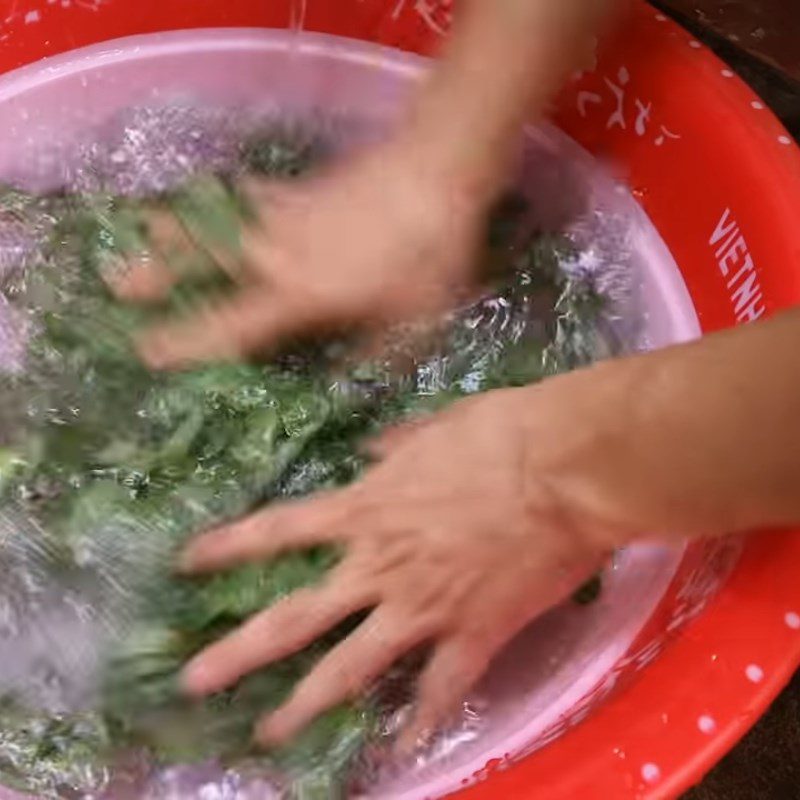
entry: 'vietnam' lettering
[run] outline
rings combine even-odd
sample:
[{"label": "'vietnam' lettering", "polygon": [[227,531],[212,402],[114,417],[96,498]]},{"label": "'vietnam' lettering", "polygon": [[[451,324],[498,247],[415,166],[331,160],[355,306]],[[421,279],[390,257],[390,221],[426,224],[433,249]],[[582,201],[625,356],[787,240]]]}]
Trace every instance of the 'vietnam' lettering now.
[{"label": "'vietnam' lettering", "polygon": [[714,250],[714,254],[720,274],[726,281],[726,286],[737,321],[741,323],[752,322],[762,317],[766,311],[763,293],[755,263],[745,238],[737,221],[730,209],[726,208],[710,237],[708,243]]}]

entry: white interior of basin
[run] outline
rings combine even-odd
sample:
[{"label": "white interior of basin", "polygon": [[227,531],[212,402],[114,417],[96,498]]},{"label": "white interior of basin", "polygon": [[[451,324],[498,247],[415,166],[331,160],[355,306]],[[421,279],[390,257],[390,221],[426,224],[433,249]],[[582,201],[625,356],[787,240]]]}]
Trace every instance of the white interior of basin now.
[{"label": "white interior of basin", "polygon": [[[0,79],[0,128],[6,133],[0,153],[0,179],[42,186],[63,170],[72,169],[76,144],[122,108],[163,104],[178,99],[200,106],[266,106],[297,110],[319,108],[382,121],[391,120],[426,67],[425,60],[368,44],[318,35],[256,30],[213,30],[170,33],[120,40],[40,62]],[[435,796],[453,790],[491,758],[519,751],[591,689],[624,653],[654,611],[680,561],[682,551],[638,545],[624,552],[607,580],[601,600],[589,607],[568,606],[554,611],[528,628],[500,659],[479,694],[491,698],[475,731],[460,737],[457,748],[440,754],[433,762],[382,787],[376,796],[414,798]],[[543,127],[530,132],[533,157],[526,164],[526,178],[532,197],[557,198],[566,186],[579,186],[592,208],[600,209],[607,219],[623,220],[645,322],[641,347],[659,347],[698,336],[699,327],[687,290],[669,251],[632,197],[609,179],[573,141],[555,129]]]}]

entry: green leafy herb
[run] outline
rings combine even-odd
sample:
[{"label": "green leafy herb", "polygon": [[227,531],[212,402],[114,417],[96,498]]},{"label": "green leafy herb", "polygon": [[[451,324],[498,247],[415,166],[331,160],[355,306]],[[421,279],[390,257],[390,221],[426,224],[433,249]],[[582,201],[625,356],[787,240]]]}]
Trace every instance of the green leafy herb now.
[{"label": "green leafy herb", "polygon": [[[211,365],[184,373],[152,375],[135,359],[130,336],[155,316],[187,314],[200,302],[231,288],[217,261],[222,251],[235,257],[247,209],[227,176],[202,176],[163,196],[143,199],[97,196],[35,198],[9,191],[0,200],[21,221],[43,209],[56,221],[39,263],[15,275],[5,292],[33,321],[24,373],[2,376],[0,403],[26,409],[23,421],[0,454],[0,498],[32,517],[56,547],[46,550],[53,575],[90,570],[101,583],[104,609],[116,632],[107,645],[99,705],[91,712],[52,714],[22,710],[9,699],[0,716],[0,773],[7,782],[52,796],[89,785],[119,751],[143,747],[164,763],[257,758],[282,772],[296,796],[332,798],[342,791],[352,759],[375,730],[376,710],[365,703],[337,709],[321,718],[296,744],[279,752],[256,756],[250,743],[256,716],[278,705],[320,657],[359,621],[352,620],[296,656],[247,677],[233,689],[203,702],[190,701],[179,692],[177,676],[186,659],[257,611],[298,588],[318,581],[337,560],[335,549],[319,548],[201,580],[179,579],[171,569],[176,548],[199,529],[245,513],[266,502],[350,483],[366,465],[358,447],[364,438],[401,419],[429,412],[471,393],[534,382],[550,372],[586,364],[600,350],[603,301],[589,282],[560,270],[558,258],[569,254],[570,243],[525,232],[525,202],[517,197],[504,206],[491,231],[485,271],[498,283],[487,299],[452,316],[440,351],[418,361],[410,374],[397,378],[381,364],[362,365],[346,375],[332,375],[319,353],[301,352],[274,364]],[[149,309],[120,304],[110,295],[103,277],[121,256],[155,249],[148,221],[154,208],[177,216],[192,246],[188,251],[162,254],[181,279],[165,304]],[[300,174],[319,147],[270,138],[248,142],[242,151],[243,168],[283,176]],[[544,299],[550,314],[536,321],[532,310]]]}]

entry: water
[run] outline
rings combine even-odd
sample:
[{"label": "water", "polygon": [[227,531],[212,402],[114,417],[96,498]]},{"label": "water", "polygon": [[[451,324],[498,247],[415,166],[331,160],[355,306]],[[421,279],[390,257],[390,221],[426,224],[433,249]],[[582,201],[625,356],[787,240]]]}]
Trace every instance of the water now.
[{"label": "water", "polygon": [[289,45],[290,51],[290,68],[295,75],[298,82],[295,87],[299,95],[309,94],[309,81],[313,79],[312,75],[303,72],[298,63],[302,58],[303,32],[305,28],[308,0],[290,0],[290,10],[288,30],[291,36]]},{"label": "water", "polygon": [[[305,0],[294,0],[290,34],[198,32],[147,37],[116,45],[113,51],[96,48],[26,69],[0,83],[0,124],[8,133],[8,145],[0,154],[0,175],[36,188],[64,184],[89,190],[102,175],[113,175],[120,191],[138,193],[166,188],[202,165],[219,166],[231,160],[242,124],[280,108],[308,114],[321,107],[338,118],[358,117],[364,125],[360,130],[336,123],[336,134],[349,141],[371,137],[394,119],[420,74],[421,62],[411,57],[386,58],[385,51],[331,43],[323,37],[304,35]],[[418,799],[454,790],[492,757],[520,751],[594,685],[622,655],[661,598],[682,554],[656,547],[638,547],[622,553],[608,578],[600,602],[587,608],[564,607],[543,618],[520,636],[464,707],[461,717],[414,766],[398,774],[389,772],[374,797]],[[628,192],[618,186],[571,141],[552,129],[531,130],[522,177],[536,211],[536,222],[541,228],[567,230],[581,251],[575,268],[601,273],[619,308],[619,323],[632,349],[648,349],[697,336],[698,326],[678,270],[653,227]],[[258,796],[241,775],[209,770],[171,770],[157,777],[144,797],[180,799],[203,795],[241,800]],[[0,257],[17,258],[30,242],[0,235]],[[20,625],[12,609],[4,609],[0,618],[8,627]],[[390,731],[402,717],[402,712],[385,723]],[[400,707],[409,687],[398,685]],[[125,795],[118,786],[114,798]]]},{"label": "water", "polygon": [[305,27],[308,0],[291,0],[290,17],[289,29],[297,35],[297,41],[294,46],[299,49],[300,43],[300,35],[303,31]]}]

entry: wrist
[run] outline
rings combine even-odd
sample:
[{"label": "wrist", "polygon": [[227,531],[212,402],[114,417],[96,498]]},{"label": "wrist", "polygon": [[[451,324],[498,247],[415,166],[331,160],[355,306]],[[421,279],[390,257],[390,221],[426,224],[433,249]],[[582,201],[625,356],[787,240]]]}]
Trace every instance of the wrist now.
[{"label": "wrist", "polygon": [[[634,360],[608,362],[586,369],[548,379],[539,384],[518,390],[516,401],[521,421],[519,436],[523,444],[524,481],[530,502],[545,507],[550,517],[573,541],[573,547],[587,557],[607,554],[630,543],[652,529],[652,503],[633,485],[641,478],[636,428],[643,414],[640,397],[636,390],[638,365]],[[653,489],[643,478],[644,489]]]},{"label": "wrist", "polygon": [[530,389],[525,436],[528,443],[527,472],[531,481],[545,485],[560,511],[579,528],[588,546],[616,548],[642,538],[675,541],[734,533],[780,522],[769,509],[779,507],[773,497],[774,471],[736,458],[736,433],[742,429],[740,404],[725,402],[725,363],[704,342],[600,364],[592,368],[554,378]]},{"label": "wrist", "polygon": [[522,128],[516,125],[510,130],[499,128],[489,131],[477,132],[458,118],[457,108],[448,110],[448,104],[431,101],[420,104],[398,129],[393,140],[397,149],[402,150],[410,169],[427,180],[434,182],[444,191],[470,201],[472,205],[487,209],[493,205],[506,188],[511,178],[515,162],[523,142]]},{"label": "wrist", "polygon": [[480,226],[503,191],[505,181],[494,168],[487,166],[481,168],[455,156],[449,148],[445,137],[425,136],[421,128],[405,126],[372,155],[377,158],[378,168],[384,176],[388,174],[397,194],[405,194],[408,207],[427,214],[435,219],[443,213],[450,219],[458,221],[458,226]]}]

